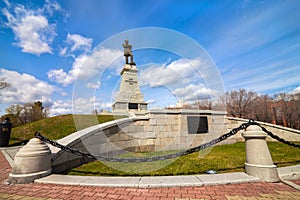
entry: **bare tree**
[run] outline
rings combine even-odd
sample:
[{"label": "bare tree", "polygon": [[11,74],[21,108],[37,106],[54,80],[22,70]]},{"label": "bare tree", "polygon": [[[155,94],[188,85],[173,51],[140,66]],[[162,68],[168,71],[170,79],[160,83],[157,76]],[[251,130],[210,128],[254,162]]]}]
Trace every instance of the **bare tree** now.
[{"label": "bare tree", "polygon": [[92,112],[93,115],[98,115],[98,110],[95,108]]},{"label": "bare tree", "polygon": [[273,121],[274,115],[272,108],[272,99],[267,95],[257,95],[253,102],[251,103],[250,108],[250,112],[248,118],[251,118],[260,121],[262,121],[270,123]]},{"label": "bare tree", "polygon": [[251,118],[255,120],[266,122],[273,123],[296,129],[300,129],[300,94],[288,94],[282,93],[278,95],[275,99],[273,99],[267,95],[259,94],[251,91],[247,91],[244,89],[240,89],[226,93],[226,105],[228,114],[234,117],[247,118]]},{"label": "bare tree", "polygon": [[300,94],[293,95],[282,93],[277,96],[277,99],[276,104],[277,108],[275,114],[277,118],[277,121],[281,122],[283,126],[285,126],[293,128],[300,129]]},{"label": "bare tree", "polygon": [[195,109],[199,110],[197,109],[204,110],[211,110],[212,108],[212,104],[210,99],[205,99],[201,100],[198,100],[194,102],[190,103],[185,103],[182,107],[182,108],[187,109]]},{"label": "bare tree", "polygon": [[12,105],[6,109],[6,112],[9,116],[10,114],[10,118],[14,125],[18,125],[25,124],[26,122],[26,121],[23,114],[23,106],[21,105],[19,105],[15,104],[17,105]]},{"label": "bare tree", "polygon": [[4,79],[0,79],[0,90],[1,90],[10,86],[12,84],[10,84],[6,82],[5,81]]},{"label": "bare tree", "polygon": [[240,90],[236,90],[229,92],[226,93],[227,109],[228,114],[234,116],[232,117],[237,117],[244,118],[248,117],[250,112],[250,106],[253,102],[257,95],[256,93],[252,91],[248,91],[244,89],[238,89]]},{"label": "bare tree", "polygon": [[295,114],[294,114],[292,119],[293,125],[290,127],[292,128],[299,129],[300,131],[300,94],[295,94],[294,97],[293,106],[293,110],[294,108]]},{"label": "bare tree", "polygon": [[44,109],[43,105],[41,101],[37,101],[37,102],[25,104],[24,107],[25,113],[26,111],[28,121],[33,122],[31,121],[36,121],[47,117],[46,115],[45,117]]},{"label": "bare tree", "polygon": [[47,117],[47,109],[44,108],[42,102],[38,101],[33,103],[28,103],[23,105],[15,104],[17,105],[12,105],[8,108],[6,109],[6,113],[11,117],[15,124],[16,125],[27,124],[25,123],[36,121]]}]

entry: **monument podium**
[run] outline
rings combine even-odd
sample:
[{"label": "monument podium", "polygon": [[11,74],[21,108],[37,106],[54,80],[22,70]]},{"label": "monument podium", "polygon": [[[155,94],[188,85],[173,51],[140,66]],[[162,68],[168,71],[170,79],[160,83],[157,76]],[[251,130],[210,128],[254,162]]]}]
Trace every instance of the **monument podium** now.
[{"label": "monument podium", "polygon": [[[132,45],[128,44],[128,40],[125,40],[125,41],[124,45],[123,43],[125,60],[126,62],[120,74],[121,74],[121,81],[119,91],[116,96],[115,98],[115,102],[112,107],[113,113],[124,114],[129,114],[131,113],[139,115],[145,114],[147,110],[147,104],[144,100],[144,97],[140,90],[139,84],[138,82],[138,78],[136,65],[133,60],[133,55],[131,51],[131,49]],[[130,64],[128,61],[128,57],[130,57]]]}]

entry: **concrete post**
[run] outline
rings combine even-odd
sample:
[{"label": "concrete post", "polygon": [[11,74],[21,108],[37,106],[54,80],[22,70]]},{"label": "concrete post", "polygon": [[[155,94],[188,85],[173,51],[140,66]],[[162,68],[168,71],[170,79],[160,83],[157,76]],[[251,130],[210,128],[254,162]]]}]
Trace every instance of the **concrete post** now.
[{"label": "concrete post", "polygon": [[266,139],[267,135],[259,126],[255,125],[250,125],[242,135],[245,139],[246,147],[246,158],[245,169],[246,173],[252,176],[258,177],[261,181],[272,182],[277,182],[280,180],[278,174],[276,166],[274,164],[270,153],[265,139]]},{"label": "concrete post", "polygon": [[52,155],[50,150],[48,146],[38,138],[33,138],[23,147],[19,150],[15,156],[12,171],[9,175],[8,181],[11,183],[17,184],[32,183],[36,179],[44,177],[52,173],[51,163],[51,159]]}]

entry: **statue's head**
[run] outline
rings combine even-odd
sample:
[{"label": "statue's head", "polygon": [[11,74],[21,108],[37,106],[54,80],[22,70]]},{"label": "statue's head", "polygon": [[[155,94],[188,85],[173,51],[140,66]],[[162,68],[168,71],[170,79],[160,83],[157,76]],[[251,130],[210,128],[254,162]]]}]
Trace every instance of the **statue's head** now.
[{"label": "statue's head", "polygon": [[128,44],[128,40],[126,38],[125,43],[126,44]]}]

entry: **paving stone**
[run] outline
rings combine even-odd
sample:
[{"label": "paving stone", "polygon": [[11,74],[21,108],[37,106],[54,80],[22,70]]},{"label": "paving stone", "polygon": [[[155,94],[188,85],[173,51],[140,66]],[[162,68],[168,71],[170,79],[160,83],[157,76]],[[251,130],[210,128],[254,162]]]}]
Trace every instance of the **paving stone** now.
[{"label": "paving stone", "polygon": [[143,188],[148,187],[155,187],[159,186],[164,187],[172,187],[180,185],[183,186],[200,186],[204,184],[199,180],[199,179],[194,176],[174,176],[170,177],[164,177],[163,179],[159,177],[142,177],[139,184],[139,187]]},{"label": "paving stone", "polygon": [[[78,179],[71,177],[64,176],[63,179],[71,182],[76,180],[80,182],[63,185],[60,179],[61,184],[57,184],[57,181],[52,183],[36,183],[32,184],[8,185],[3,182],[7,178],[11,168],[2,153],[0,153],[0,169],[7,169],[0,173],[0,199],[7,199],[48,200],[66,199],[70,200],[93,199],[124,199],[133,200],[131,199],[158,200],[168,199],[177,200],[200,200],[217,199],[222,200],[237,199],[242,200],[285,199],[300,199],[300,191],[282,183],[271,183],[257,182],[235,183],[229,182],[230,177],[239,180],[239,177],[246,175],[243,173],[239,174],[228,174],[193,176],[180,176],[173,179],[170,177],[162,180],[157,177],[149,177],[139,178],[137,183],[134,176],[131,182],[127,182],[135,187],[124,187],[126,180],[119,177],[115,177],[114,185],[104,187],[105,177],[82,177]],[[151,182],[157,184],[162,181],[165,187],[153,188],[137,188]],[[212,182],[222,183],[218,179],[226,178],[221,185],[216,185]],[[183,185],[180,186],[172,186],[174,181]],[[52,180],[59,177],[61,175],[51,175]],[[296,184],[300,184],[300,180],[291,180]],[[189,180],[193,183],[190,187],[188,184]],[[88,185],[89,181],[93,182],[92,186]],[[202,185],[205,183],[212,183],[212,185]],[[200,184],[198,187],[195,183]]]}]

